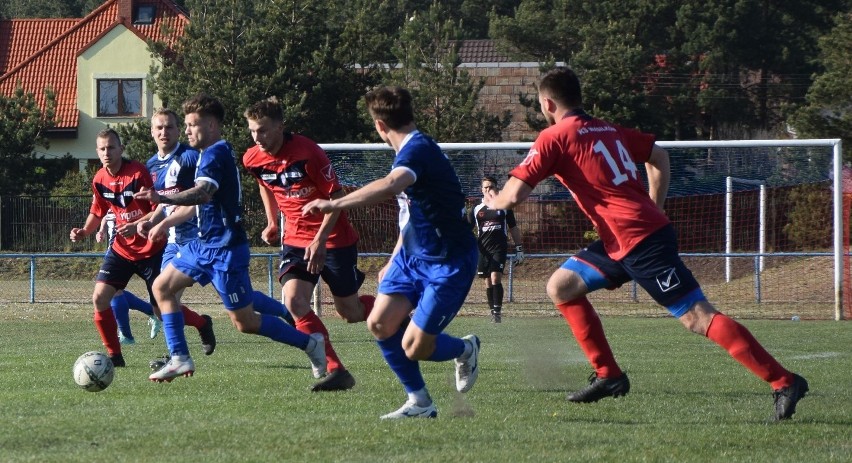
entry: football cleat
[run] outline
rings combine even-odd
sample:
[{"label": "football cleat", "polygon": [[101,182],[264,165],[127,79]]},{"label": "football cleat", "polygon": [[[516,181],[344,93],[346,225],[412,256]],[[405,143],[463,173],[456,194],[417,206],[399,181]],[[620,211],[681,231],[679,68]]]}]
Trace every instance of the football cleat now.
[{"label": "football cleat", "polygon": [[119,336],[119,340],[120,344],[125,345],[134,345],[136,340],[132,337],[126,336],[119,330],[118,334]]},{"label": "football cleat", "polygon": [[114,367],[125,367],[126,365],[125,361],[122,354],[118,353],[119,354],[114,354],[109,356],[112,362]]},{"label": "football cleat", "polygon": [[797,402],[804,397],[809,390],[808,383],[804,378],[794,373],[794,381],[790,386],[774,391],[773,395],[774,399],[775,411],[774,420],[779,421],[791,418],[796,410]]},{"label": "football cleat", "polygon": [[154,339],[162,329],[162,323],[159,319],[154,316],[150,316],[148,322],[147,322],[150,328],[150,333],[149,335],[150,339]]},{"label": "football cleat", "polygon": [[170,359],[161,369],[153,373],[149,377],[150,380],[156,382],[170,382],[174,379],[180,376],[189,377],[194,375],[194,362],[189,355],[173,355]]},{"label": "football cleat", "polygon": [[630,389],[630,383],[626,373],[616,378],[599,378],[594,371],[589,378],[589,385],[579,391],[568,394],[567,399],[572,402],[585,403],[589,403],[596,402],[605,397],[619,397],[627,394]]},{"label": "football cleat", "polygon": [[379,417],[383,420],[390,419],[421,418],[437,418],[437,410],[433,402],[426,406],[419,406],[412,400],[408,400],[402,407],[395,411]]},{"label": "football cleat", "polygon": [[338,391],[351,389],[356,383],[354,378],[345,368],[339,368],[339,369],[332,371],[321,380],[312,386],[311,391],[315,392],[324,391]]},{"label": "football cleat", "polygon": [[171,355],[167,353],[159,357],[154,359],[149,362],[149,366],[152,372],[156,372],[165,366],[168,362],[171,356]]},{"label": "football cleat", "polygon": [[470,343],[472,347],[469,357],[463,360],[455,359],[456,369],[455,375],[456,379],[456,387],[458,391],[464,393],[469,391],[473,386],[476,381],[479,372],[478,363],[478,358],[480,347],[480,339],[475,335],[469,335],[462,338],[466,343]]}]

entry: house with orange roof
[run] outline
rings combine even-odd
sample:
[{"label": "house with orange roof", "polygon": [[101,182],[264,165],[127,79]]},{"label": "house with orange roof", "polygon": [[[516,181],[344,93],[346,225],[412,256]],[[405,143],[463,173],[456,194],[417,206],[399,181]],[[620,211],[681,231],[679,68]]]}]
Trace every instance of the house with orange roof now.
[{"label": "house with orange roof", "polygon": [[44,104],[46,87],[52,89],[56,95],[57,125],[48,134],[51,146],[42,154],[60,156],[68,153],[81,161],[81,165],[98,160],[94,150],[96,133],[107,127],[135,121],[143,117],[150,117],[161,103],[151,89],[148,80],[151,65],[155,64],[148,47],[149,40],[173,45],[189,23],[188,13],[170,0],[107,0],[84,18],[70,19],[17,19],[0,21],[0,94],[11,95],[18,86],[33,94],[40,105]]}]

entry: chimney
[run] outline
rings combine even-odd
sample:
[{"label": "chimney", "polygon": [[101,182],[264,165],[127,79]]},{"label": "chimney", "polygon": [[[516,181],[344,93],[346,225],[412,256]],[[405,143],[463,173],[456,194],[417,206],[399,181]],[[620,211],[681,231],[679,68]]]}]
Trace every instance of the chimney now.
[{"label": "chimney", "polygon": [[134,0],[118,0],[117,17],[118,22],[126,22],[130,23],[133,19],[133,6]]}]

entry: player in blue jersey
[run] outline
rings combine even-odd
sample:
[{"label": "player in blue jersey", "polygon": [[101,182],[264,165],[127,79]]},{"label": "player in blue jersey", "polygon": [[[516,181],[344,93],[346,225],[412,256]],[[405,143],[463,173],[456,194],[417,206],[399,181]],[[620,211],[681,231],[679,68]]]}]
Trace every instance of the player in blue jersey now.
[{"label": "player in blue jersey", "polygon": [[[147,161],[146,166],[151,174],[155,188],[160,195],[169,195],[192,188],[195,184],[195,173],[199,155],[198,151],[179,141],[178,115],[172,110],[163,108],[156,111],[151,119],[152,135],[158,147],[158,151]],[[162,268],[165,268],[178,252],[179,246],[198,237],[198,227],[194,219],[194,208],[187,208],[188,216],[186,221],[171,227],[163,227],[160,220],[173,212],[176,206],[161,205],[141,222],[138,228],[143,235],[157,241],[167,239],[168,243],[163,251]],[[208,355],[212,354],[216,345],[215,335],[212,329],[212,319],[207,315],[200,315],[181,304],[185,324],[198,329],[204,352]],[[255,292],[254,305],[256,311],[274,315],[293,320],[282,304],[260,292]],[[156,371],[166,363],[170,355],[151,361],[151,368]],[[182,294],[177,294],[179,301]]]},{"label": "player in blue jersey", "polygon": [[460,309],[471,287],[476,271],[478,255],[476,242],[465,216],[465,198],[457,175],[446,156],[432,139],[417,130],[414,120],[410,93],[401,87],[383,87],[367,93],[365,100],[377,132],[397,152],[391,170],[387,176],[343,197],[329,200],[315,200],[303,207],[303,214],[327,213],[375,203],[396,195],[400,208],[400,234],[391,259],[379,273],[378,295],[367,323],[385,359],[404,387],[409,398],[401,408],[380,418],[387,419],[437,416],[437,410],[427,390],[419,365],[420,361],[456,361],[456,387],[459,392],[468,392],[477,380],[480,340],[474,335],[458,338],[442,333]]},{"label": "player in blue jersey", "polygon": [[136,197],[157,204],[196,207],[179,207],[159,223],[164,230],[188,220],[189,215],[195,213],[198,238],[188,241],[179,247],[179,251],[155,281],[153,292],[162,312],[164,332],[172,356],[164,366],[149,376],[152,381],[170,381],[179,376],[191,376],[195,369],[183,331],[184,322],[178,298],[182,290],[198,282],[203,286],[212,283],[219,294],[234,326],[241,332],[257,334],[305,350],[313,364],[325,364],[324,340],[321,335],[308,335],[300,332],[276,316],[255,312],[253,304],[254,293],[249,277],[250,252],[246,233],[242,224],[243,208],[239,173],[231,146],[221,138],[221,127],[225,109],[219,101],[202,93],[185,102],[183,106],[186,128],[185,132],[192,147],[200,150],[192,188],[163,196],[155,189],[140,192]]}]

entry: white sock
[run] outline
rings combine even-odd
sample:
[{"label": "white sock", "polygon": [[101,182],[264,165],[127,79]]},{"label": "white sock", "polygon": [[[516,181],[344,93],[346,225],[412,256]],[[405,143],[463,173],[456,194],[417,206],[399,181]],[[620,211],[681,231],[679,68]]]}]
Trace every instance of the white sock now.
[{"label": "white sock", "polygon": [[432,400],[426,388],[425,387],[420,390],[408,393],[409,401],[413,400],[417,406],[425,407],[431,404]]}]

